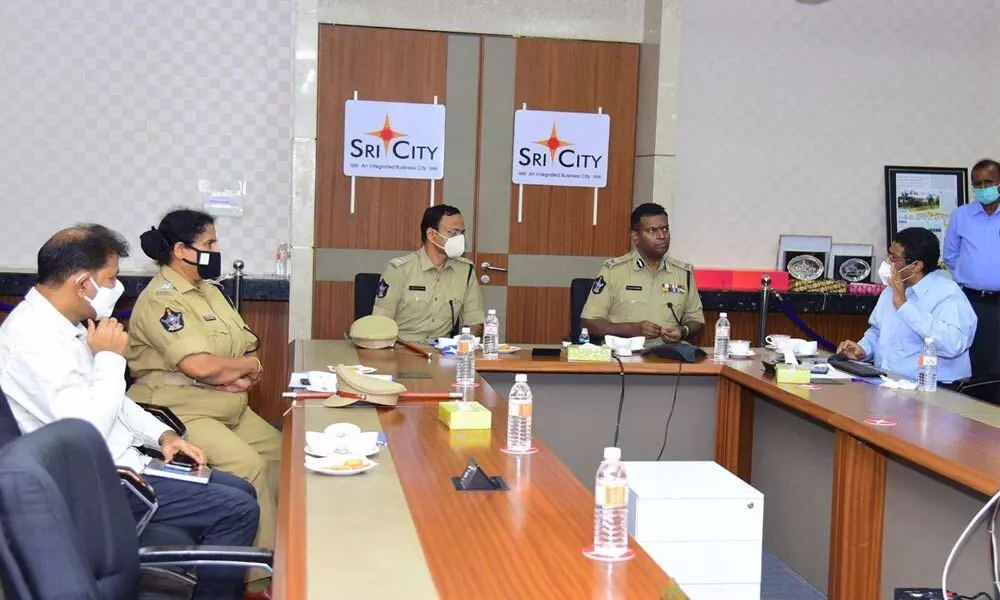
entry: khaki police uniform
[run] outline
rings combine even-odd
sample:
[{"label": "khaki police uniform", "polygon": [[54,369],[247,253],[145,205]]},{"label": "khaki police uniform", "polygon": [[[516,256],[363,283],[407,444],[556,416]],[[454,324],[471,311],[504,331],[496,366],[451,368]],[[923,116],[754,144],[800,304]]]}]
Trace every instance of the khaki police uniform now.
[{"label": "khaki police uniform", "polygon": [[[593,284],[590,294],[581,314],[582,319],[602,318],[613,323],[633,323],[648,320],[662,327],[690,326],[694,323],[705,324],[701,300],[696,287],[691,266],[668,256],[663,257],[657,273],[653,274],[637,250],[623,256],[606,260]],[[675,318],[668,303],[672,305],[680,324]],[[648,340],[647,345],[657,345],[656,340]]]},{"label": "khaki police uniform", "polygon": [[248,394],[226,392],[209,385],[203,385],[183,374],[178,365],[186,357],[202,353],[225,357],[242,357],[256,348],[260,341],[250,331],[241,317],[215,285],[204,280],[193,285],[170,267],[163,267],[139,296],[129,322],[129,342],[126,355],[134,382],[128,393],[133,400],[166,406],[173,410],[186,426],[188,440],[205,451],[209,462],[218,469],[230,472],[250,482],[256,490],[260,511],[257,546],[274,548],[277,483],[280,466],[281,434],[248,407]]},{"label": "khaki police uniform", "polygon": [[391,260],[383,273],[378,285],[373,315],[389,317],[397,322],[399,329],[399,339],[416,342],[433,339],[450,335],[456,319],[464,326],[475,326],[483,323],[485,319],[481,290],[474,269],[473,263],[465,258],[447,259],[441,271],[435,268],[424,248],[411,254]]}]

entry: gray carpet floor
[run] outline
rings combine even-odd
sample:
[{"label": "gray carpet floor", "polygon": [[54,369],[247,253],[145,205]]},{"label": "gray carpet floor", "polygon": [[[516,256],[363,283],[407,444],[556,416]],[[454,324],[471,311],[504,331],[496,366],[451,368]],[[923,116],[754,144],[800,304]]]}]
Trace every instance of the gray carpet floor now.
[{"label": "gray carpet floor", "polygon": [[761,600],[826,600],[827,597],[771,552],[764,549],[762,560]]}]

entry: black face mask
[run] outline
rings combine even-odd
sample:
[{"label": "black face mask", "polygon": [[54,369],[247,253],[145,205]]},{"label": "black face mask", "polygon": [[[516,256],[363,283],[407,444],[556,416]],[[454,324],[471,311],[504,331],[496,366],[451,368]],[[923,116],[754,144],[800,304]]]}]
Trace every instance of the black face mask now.
[{"label": "black face mask", "polygon": [[206,280],[217,279],[221,274],[222,269],[221,264],[221,252],[203,251],[188,245],[189,248],[196,251],[196,262],[189,261],[186,259],[181,259],[186,263],[196,266],[199,277]]}]

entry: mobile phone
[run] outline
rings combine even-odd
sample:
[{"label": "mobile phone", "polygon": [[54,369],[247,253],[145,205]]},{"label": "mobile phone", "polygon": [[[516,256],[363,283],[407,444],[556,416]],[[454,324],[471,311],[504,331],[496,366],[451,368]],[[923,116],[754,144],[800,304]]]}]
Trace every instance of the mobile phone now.
[{"label": "mobile phone", "polygon": [[196,462],[192,459],[186,455],[178,454],[171,460],[169,464],[174,466],[181,467],[189,469],[194,469],[198,466]]}]

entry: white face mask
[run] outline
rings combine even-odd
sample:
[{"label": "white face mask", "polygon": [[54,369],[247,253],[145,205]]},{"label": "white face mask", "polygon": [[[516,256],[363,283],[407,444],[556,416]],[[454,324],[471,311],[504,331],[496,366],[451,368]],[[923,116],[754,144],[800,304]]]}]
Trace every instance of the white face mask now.
[{"label": "white face mask", "polygon": [[[878,276],[883,285],[889,285],[889,280],[893,272],[891,264],[887,261],[884,260],[879,267],[877,271]],[[899,270],[900,274],[904,270],[913,265],[915,263],[910,263]],[[912,278],[915,274],[910,275],[902,278],[902,281],[905,282]]]},{"label": "white face mask", "polygon": [[[464,234],[459,234],[449,238],[445,238],[445,243],[442,247],[440,244],[435,243],[438,247],[442,248],[446,255],[450,258],[455,259],[461,257],[465,251],[465,238]],[[439,233],[438,235],[444,236]]]},{"label": "white face mask", "polygon": [[114,287],[110,288],[101,287],[92,277],[90,279],[97,291],[96,295],[92,298],[87,297],[87,300],[95,311],[95,318],[99,320],[111,317],[116,304],[124,292],[124,285],[116,278]]},{"label": "white face mask", "polygon": [[892,274],[892,268],[889,262],[883,261],[880,265],[877,271],[877,274],[880,280],[883,285],[889,285],[889,280]]}]

